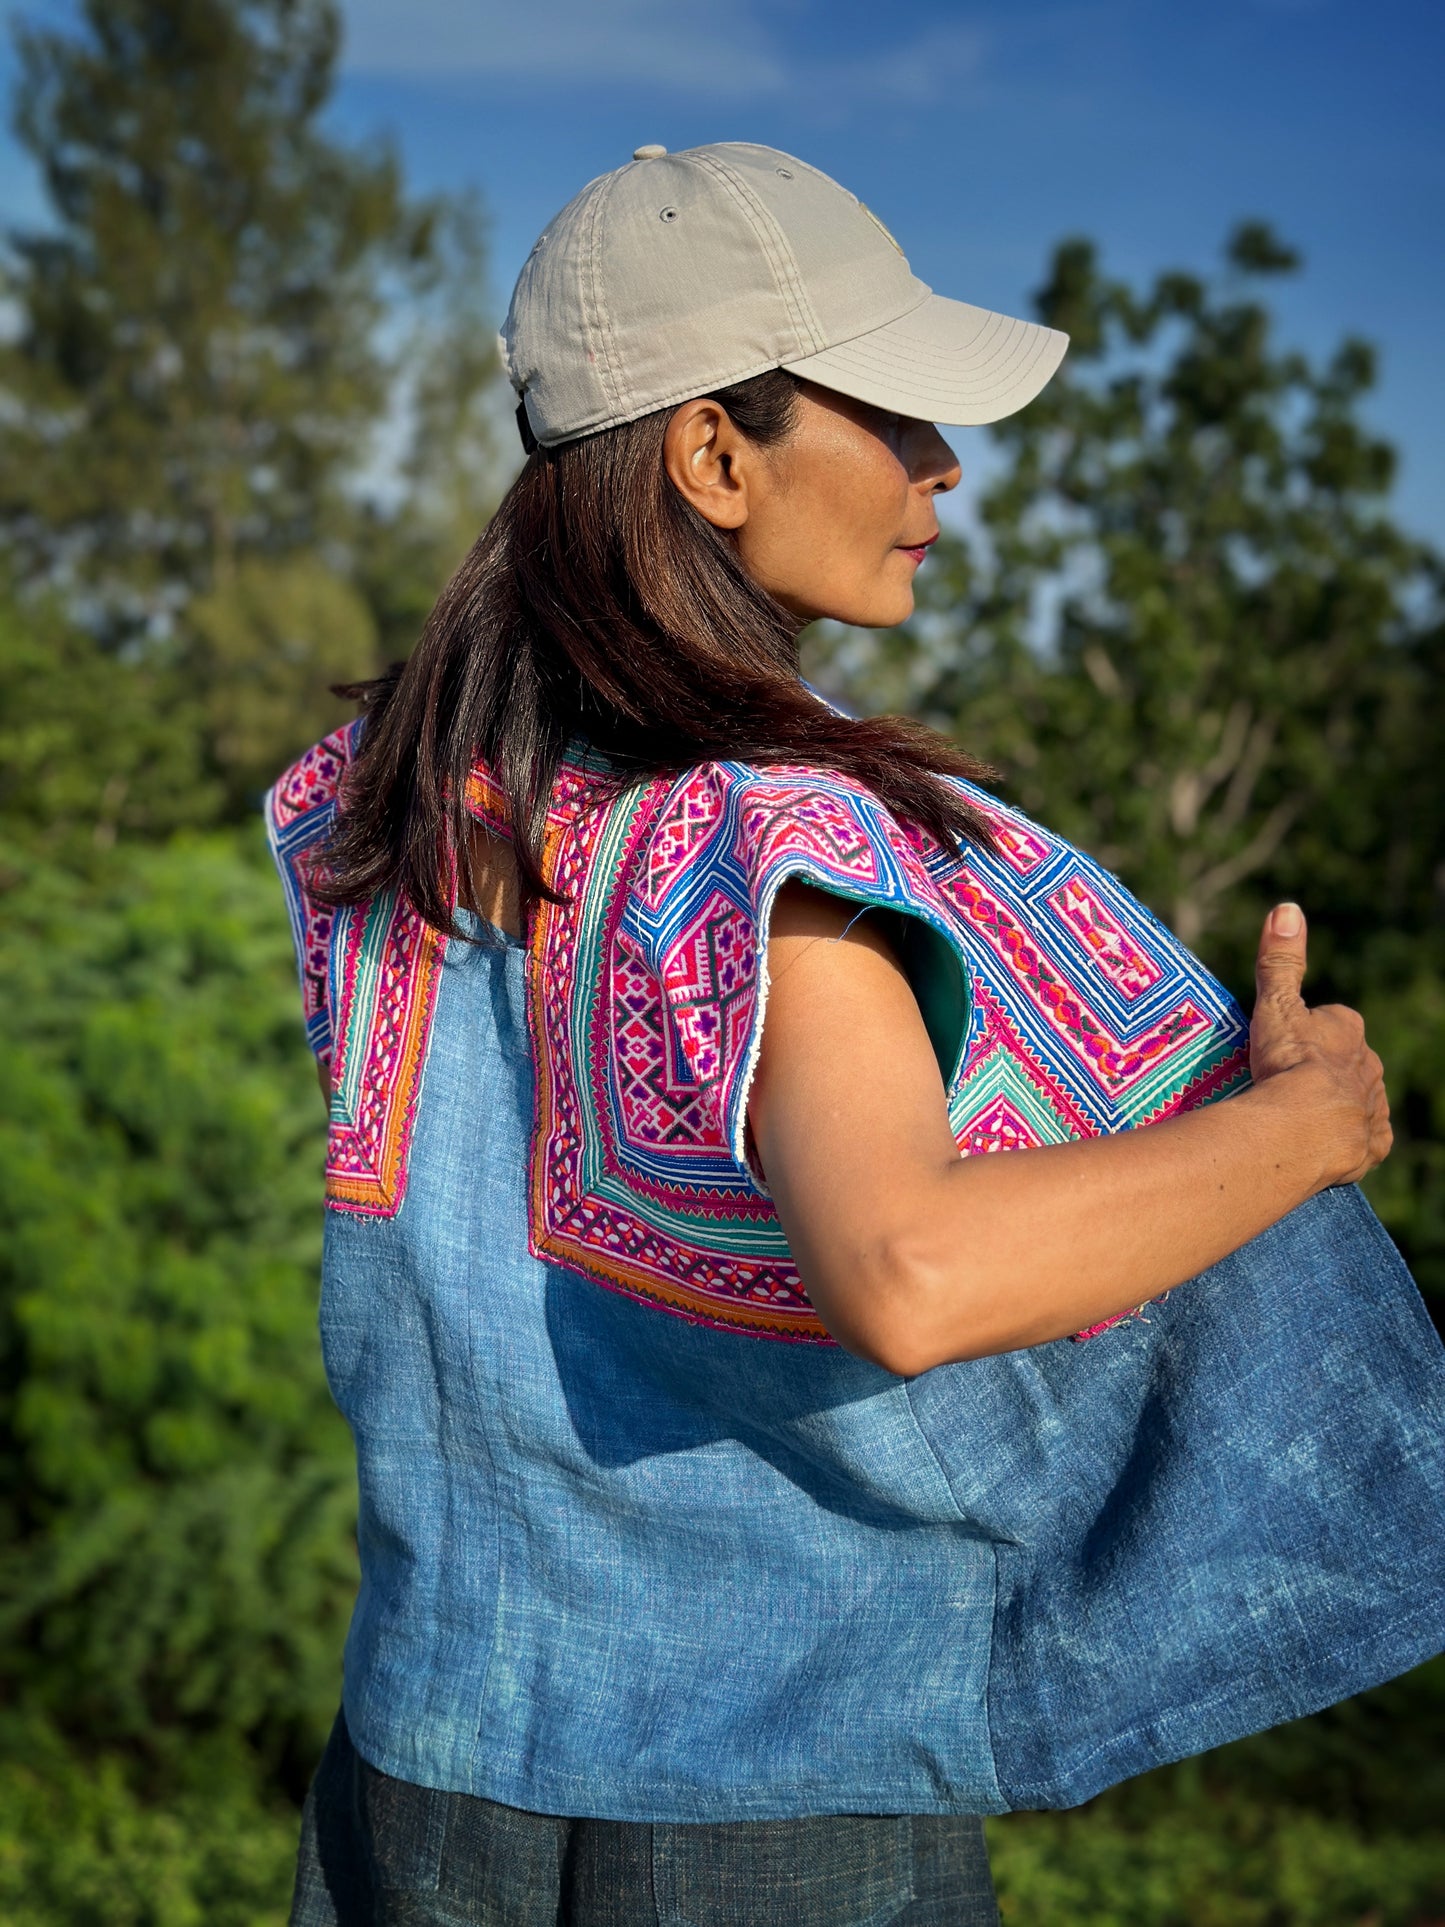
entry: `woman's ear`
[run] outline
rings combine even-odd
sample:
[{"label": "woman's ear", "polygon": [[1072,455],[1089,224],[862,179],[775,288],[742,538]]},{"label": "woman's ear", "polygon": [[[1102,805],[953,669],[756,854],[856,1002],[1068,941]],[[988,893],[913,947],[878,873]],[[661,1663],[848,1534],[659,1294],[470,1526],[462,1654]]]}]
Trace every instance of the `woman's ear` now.
[{"label": "woman's ear", "polygon": [[663,459],[666,472],[682,497],[715,527],[726,529],[739,529],[748,518],[748,484],[753,450],[739,433],[724,408],[714,400],[701,398],[682,403],[674,412],[665,431]]}]

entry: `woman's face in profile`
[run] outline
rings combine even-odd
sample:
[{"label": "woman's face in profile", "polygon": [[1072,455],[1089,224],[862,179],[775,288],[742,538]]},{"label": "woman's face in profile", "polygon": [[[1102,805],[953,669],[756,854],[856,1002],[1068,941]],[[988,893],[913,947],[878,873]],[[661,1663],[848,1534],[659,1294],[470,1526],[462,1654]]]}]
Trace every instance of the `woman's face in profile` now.
[{"label": "woman's face in profile", "polygon": [[933,424],[890,413],[803,381],[791,435],[767,449],[746,441],[715,403],[684,403],[669,426],[666,460],[674,482],[708,520],[734,530],[740,558],[751,577],[804,622],[823,617],[862,627],[888,627],[907,619],[914,607],[913,577],[938,529],[934,497],[956,486],[961,473],[954,453]]}]

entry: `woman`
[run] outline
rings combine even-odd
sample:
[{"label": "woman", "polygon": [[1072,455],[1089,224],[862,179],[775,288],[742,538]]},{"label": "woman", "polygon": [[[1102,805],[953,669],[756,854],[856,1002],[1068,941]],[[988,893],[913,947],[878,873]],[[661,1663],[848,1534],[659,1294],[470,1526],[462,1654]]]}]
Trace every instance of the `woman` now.
[{"label": "woman", "polygon": [[903,620],[957,462],[932,423],[992,421],[1027,403],[1059,364],[1061,336],[930,295],[869,211],[826,177],[774,149],[729,143],[670,157],[652,147],[581,192],[538,242],[516,287],[503,342],[529,461],[439,603],[409,664],[363,692],[365,718],[304,757],[270,797],[272,832],[296,923],[309,1028],[331,1098],[322,1330],[329,1379],[358,1442],[362,1585],[346,1653],[344,1707],[307,1803],[296,1922],[965,1923],[995,1919],[978,1815],[1082,1800],[1113,1780],[1344,1697],[1433,1653],[1441,1623],[1441,1350],[1391,1246],[1351,1185],[1390,1148],[1381,1068],[1352,1012],[1303,1005],[1304,920],[1286,904],[1265,925],[1254,1023],[1112,877],[978,788],[973,764],[916,725],[838,716],[798,681],[796,636],[815,617],[881,627]]}]

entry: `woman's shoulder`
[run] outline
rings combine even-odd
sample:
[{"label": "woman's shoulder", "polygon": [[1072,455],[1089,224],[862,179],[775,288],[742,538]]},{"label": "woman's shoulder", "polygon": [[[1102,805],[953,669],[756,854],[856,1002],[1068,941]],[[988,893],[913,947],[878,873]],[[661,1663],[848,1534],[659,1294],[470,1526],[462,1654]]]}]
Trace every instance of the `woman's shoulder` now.
[{"label": "woman's shoulder", "polygon": [[336,911],[313,893],[314,866],[330,828],[344,772],[354,756],[360,721],[344,726],[310,748],[283,772],[263,801],[268,838],[281,880],[295,946],[307,1033],[312,1050],[322,1062],[329,1062],[331,1047],[329,956]]},{"label": "woman's shoulder", "polygon": [[[720,868],[748,881],[753,895],[787,873],[807,872],[849,894],[932,895],[933,880],[958,864],[959,857],[918,826],[895,814],[862,780],[838,770],[805,763],[761,764],[722,759],[695,766],[655,785],[638,867],[651,893]],[[985,791],[947,777],[1007,840],[1044,835]]]},{"label": "woman's shoulder", "polygon": [[331,812],[334,808],[345,769],[353,758],[361,727],[359,719],[346,724],[309,748],[281,774],[265,798],[266,814],[275,831],[288,829],[298,818],[312,817],[319,811]]}]

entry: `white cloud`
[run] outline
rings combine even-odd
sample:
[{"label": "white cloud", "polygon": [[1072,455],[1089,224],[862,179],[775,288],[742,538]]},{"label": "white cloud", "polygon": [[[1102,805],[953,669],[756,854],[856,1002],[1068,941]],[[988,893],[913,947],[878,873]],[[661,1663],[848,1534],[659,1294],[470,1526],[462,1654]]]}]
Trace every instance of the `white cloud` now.
[{"label": "white cloud", "polygon": [[347,33],[343,64],[351,71],[396,76],[480,76],[562,82],[584,81],[695,88],[701,93],[755,96],[779,92],[788,82],[784,65],[769,36],[737,6],[721,7],[704,0],[495,0],[343,0]]},{"label": "white cloud", "polygon": [[764,8],[729,0],[570,0],[403,0],[342,0],[347,31],[343,62],[351,72],[400,77],[493,77],[546,84],[590,83],[660,87],[709,95],[756,98],[797,90],[853,103],[860,99],[914,103],[935,101],[976,72],[983,54],[983,34],[958,21],[932,26],[910,38],[897,35],[863,55],[831,53],[827,4],[789,4],[795,24],[812,14],[816,23],[807,52],[790,56],[764,23]]},{"label": "white cloud", "polygon": [[985,36],[976,29],[954,25],[934,27],[910,40],[833,70],[829,77],[853,96],[866,91],[893,101],[918,102],[938,100],[979,71],[985,48]]}]

